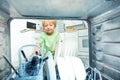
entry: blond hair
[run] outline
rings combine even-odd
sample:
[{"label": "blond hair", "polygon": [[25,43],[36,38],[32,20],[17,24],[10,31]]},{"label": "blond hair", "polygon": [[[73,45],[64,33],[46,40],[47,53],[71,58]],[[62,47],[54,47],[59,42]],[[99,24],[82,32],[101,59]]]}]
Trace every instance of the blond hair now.
[{"label": "blond hair", "polygon": [[42,22],[43,28],[44,26],[46,23],[46,22],[54,24],[55,28],[56,26],[56,20],[43,20]]}]

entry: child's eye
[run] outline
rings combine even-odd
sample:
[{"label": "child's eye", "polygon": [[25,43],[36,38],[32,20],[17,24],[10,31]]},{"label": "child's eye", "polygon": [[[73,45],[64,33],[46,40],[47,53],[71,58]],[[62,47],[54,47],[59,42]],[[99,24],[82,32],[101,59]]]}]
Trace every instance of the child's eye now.
[{"label": "child's eye", "polygon": [[54,26],[52,24],[49,26]]},{"label": "child's eye", "polygon": [[45,25],[46,28],[48,25]]}]

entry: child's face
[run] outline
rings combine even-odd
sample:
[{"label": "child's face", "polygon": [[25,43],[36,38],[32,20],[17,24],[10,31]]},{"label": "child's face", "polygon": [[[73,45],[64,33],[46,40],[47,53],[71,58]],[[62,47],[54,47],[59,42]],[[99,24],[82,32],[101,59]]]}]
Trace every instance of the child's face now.
[{"label": "child's face", "polygon": [[53,23],[47,22],[43,25],[45,26],[43,27],[45,32],[49,35],[51,35],[54,31],[55,27]]}]

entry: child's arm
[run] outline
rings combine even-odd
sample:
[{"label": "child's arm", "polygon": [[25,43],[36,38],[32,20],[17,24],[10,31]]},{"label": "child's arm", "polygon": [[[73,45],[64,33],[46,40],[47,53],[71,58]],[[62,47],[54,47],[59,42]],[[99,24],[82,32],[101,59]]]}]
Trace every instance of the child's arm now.
[{"label": "child's arm", "polygon": [[60,57],[61,47],[61,42],[57,42],[55,50],[54,60],[56,65],[57,58]]},{"label": "child's arm", "polygon": [[[42,46],[42,45],[44,41],[44,33],[41,33],[41,36],[36,40],[36,44],[38,47]],[[40,53],[41,53],[40,49],[36,47],[34,50],[35,53],[41,55]]]},{"label": "child's arm", "polygon": [[[37,47],[36,46],[34,50],[35,54],[39,54],[40,53],[40,49]],[[37,44],[35,45],[40,46],[40,43],[38,42],[35,43]]]},{"label": "child's arm", "polygon": [[56,44],[55,51],[55,53],[54,58],[56,64],[56,62],[58,57],[60,57],[61,53],[61,52],[63,41],[60,35],[60,33],[57,39],[58,39],[58,40]]}]

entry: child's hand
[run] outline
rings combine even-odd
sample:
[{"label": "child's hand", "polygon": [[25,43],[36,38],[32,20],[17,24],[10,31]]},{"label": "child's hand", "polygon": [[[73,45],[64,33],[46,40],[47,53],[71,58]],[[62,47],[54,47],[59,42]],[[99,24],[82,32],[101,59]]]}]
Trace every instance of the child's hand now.
[{"label": "child's hand", "polygon": [[34,53],[38,55],[40,52],[41,51],[37,48],[35,48],[34,51]]}]

